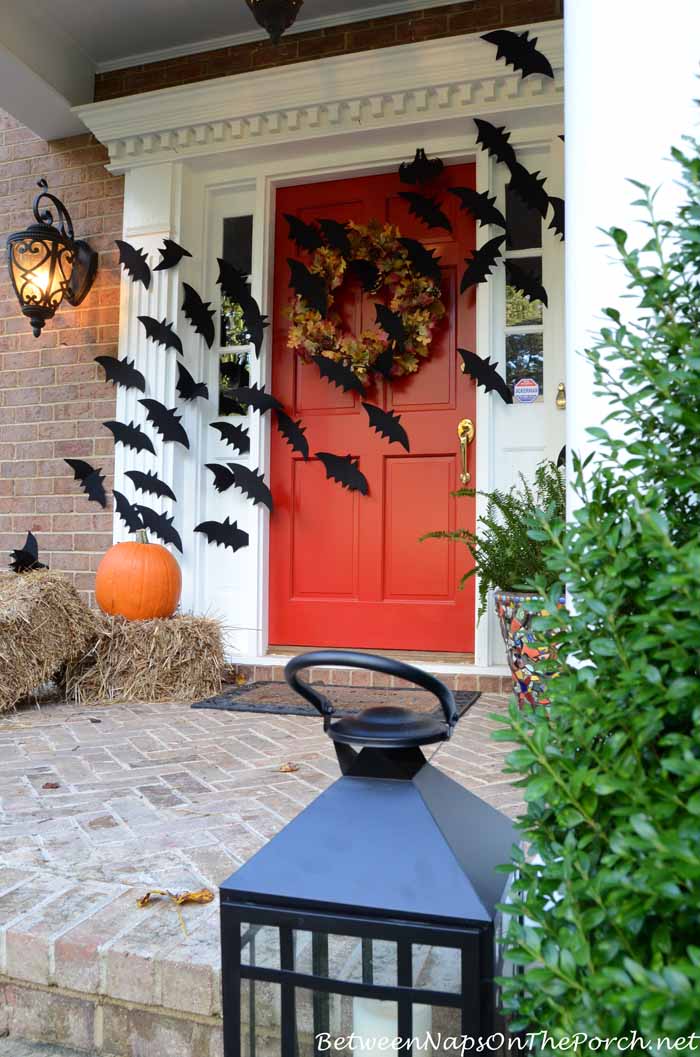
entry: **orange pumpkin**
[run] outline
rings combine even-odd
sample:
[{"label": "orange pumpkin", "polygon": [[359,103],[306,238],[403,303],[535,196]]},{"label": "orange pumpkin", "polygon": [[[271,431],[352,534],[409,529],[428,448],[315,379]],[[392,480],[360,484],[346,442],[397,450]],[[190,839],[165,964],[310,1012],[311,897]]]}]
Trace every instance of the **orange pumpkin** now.
[{"label": "orange pumpkin", "polygon": [[180,566],[171,553],[160,544],[147,542],[144,532],[140,541],[121,542],[111,547],[102,558],[96,574],[95,589],[96,600],[101,610],[108,615],[119,615],[134,621],[171,617],[175,611],[180,598],[182,582]]}]

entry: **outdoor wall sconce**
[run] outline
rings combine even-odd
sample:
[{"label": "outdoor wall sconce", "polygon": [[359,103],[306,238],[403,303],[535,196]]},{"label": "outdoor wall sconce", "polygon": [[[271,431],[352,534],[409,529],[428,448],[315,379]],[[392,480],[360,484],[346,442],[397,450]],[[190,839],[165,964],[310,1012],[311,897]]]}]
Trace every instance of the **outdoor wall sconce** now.
[{"label": "outdoor wall sconce", "polygon": [[[495,867],[508,861],[517,834],[510,820],[425,761],[421,746],[448,740],[459,716],[452,693],[433,676],[406,664],[368,654],[329,650],[303,654],[286,664],[288,685],[318,709],[334,746],[343,775],[221,886],[222,971],[225,1057],[298,1057],[336,1051],[336,1044],[354,1033],[355,1043],[344,1051],[397,1052],[378,1040],[433,1035],[487,1037],[500,1027],[494,978],[499,972],[495,906],[503,897],[508,881]],[[359,667],[406,679],[437,696],[445,716],[392,706],[369,708],[356,716],[336,718],[331,703],[296,674],[303,669],[320,665]]]},{"label": "outdoor wall sconce", "polygon": [[303,3],[303,0],[246,0],[247,5],[253,14],[259,25],[267,31],[273,43],[278,44],[283,34],[294,22]]},{"label": "outdoor wall sconce", "polygon": [[[84,241],[75,240],[72,220],[64,204],[47,190],[48,184],[44,178],[37,182],[41,190],[33,201],[33,212],[36,222],[25,230],[10,235],[7,240],[8,264],[12,283],[23,313],[29,319],[34,336],[38,337],[47,320],[51,319],[64,299],[74,307],[82,302],[92,286],[97,268],[97,253]],[[57,225],[50,208],[39,209],[44,198],[54,204],[57,212]]]}]

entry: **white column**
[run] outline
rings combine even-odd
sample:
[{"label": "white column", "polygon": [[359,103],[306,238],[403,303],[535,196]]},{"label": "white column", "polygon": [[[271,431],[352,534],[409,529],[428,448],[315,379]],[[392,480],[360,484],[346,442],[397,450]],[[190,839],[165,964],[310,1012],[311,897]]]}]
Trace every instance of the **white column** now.
[{"label": "white column", "polygon": [[577,0],[565,0],[565,40],[566,328],[567,444],[569,452],[590,446],[584,430],[602,420],[606,409],[592,397],[592,371],[579,352],[591,344],[590,335],[601,327],[601,309],[612,305],[629,314],[631,302],[619,302],[625,286],[624,274],[601,230],[614,226],[628,230],[633,244],[647,237],[637,222],[641,212],[629,203],[640,195],[626,180],[632,177],[652,186],[665,185],[657,200],[659,216],[669,217],[679,200],[678,167],[670,159],[671,146],[683,147],[682,136],[699,134],[700,107],[695,101],[700,95],[700,0]]}]

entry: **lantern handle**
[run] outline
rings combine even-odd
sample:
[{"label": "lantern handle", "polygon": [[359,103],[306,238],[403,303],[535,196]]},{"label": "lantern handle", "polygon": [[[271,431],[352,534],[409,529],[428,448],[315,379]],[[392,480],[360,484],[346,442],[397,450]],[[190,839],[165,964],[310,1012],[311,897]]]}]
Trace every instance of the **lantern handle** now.
[{"label": "lantern handle", "polygon": [[40,203],[45,199],[54,204],[58,214],[58,228],[62,235],[70,240],[74,240],[74,230],[71,216],[62,201],[48,191],[48,184],[45,178],[41,178],[36,185],[41,189],[34,199],[32,210],[34,216],[38,223],[48,225],[54,225],[54,216],[49,208],[40,210]]},{"label": "lantern handle", "polygon": [[421,669],[392,658],[347,650],[318,650],[299,655],[291,659],[285,667],[285,678],[291,688],[319,711],[324,719],[324,731],[328,728],[334,709],[330,701],[309,684],[299,679],[297,673],[307,668],[321,666],[360,668],[385,674],[410,682],[433,694],[440,702],[448,728],[448,738],[459,716],[452,691],[433,675]]}]

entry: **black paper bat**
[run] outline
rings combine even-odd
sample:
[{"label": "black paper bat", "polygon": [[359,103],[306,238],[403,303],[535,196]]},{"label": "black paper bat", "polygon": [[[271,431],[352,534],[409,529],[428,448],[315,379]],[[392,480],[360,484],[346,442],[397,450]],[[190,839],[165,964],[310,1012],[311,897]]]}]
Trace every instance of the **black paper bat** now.
[{"label": "black paper bat", "polygon": [[351,369],[338,362],[320,354],[312,355],[311,359],[318,365],[321,376],[332,382],[336,387],[341,388],[344,392],[355,391],[363,394],[364,388],[360,380]]},{"label": "black paper bat", "polygon": [[399,178],[402,183],[413,185],[422,185],[436,179],[443,170],[443,161],[439,158],[427,158],[424,148],[417,148],[412,162],[403,162],[399,167]]},{"label": "black paper bat", "polygon": [[500,248],[505,239],[506,235],[501,235],[490,240],[473,252],[470,259],[464,259],[467,266],[463,274],[460,286],[460,292],[463,293],[471,286],[485,281],[501,256]]},{"label": "black paper bat", "polygon": [[10,554],[10,562],[9,566],[12,571],[19,574],[34,570],[48,568],[45,564],[40,563],[38,559],[38,544],[36,539],[32,533],[28,531],[24,547],[13,550]]},{"label": "black paper bat", "polygon": [[136,451],[136,452],[147,451],[155,455],[155,451],[151,439],[133,422],[126,424],[119,421],[111,420],[103,423],[113,434],[116,443],[122,443],[126,447]]},{"label": "black paper bat", "polygon": [[529,39],[529,31],[518,33],[508,30],[496,30],[482,35],[482,39],[496,46],[497,50],[496,59],[504,58],[507,65],[511,65],[516,70],[521,70],[523,79],[535,73],[554,78],[554,74],[551,65],[545,56],[536,48],[537,38]]},{"label": "black paper bat", "polygon": [[566,467],[567,454],[566,451],[566,444],[561,449],[559,453],[557,458],[556,463],[557,468],[561,469]]},{"label": "black paper bat", "polygon": [[99,503],[102,507],[106,509],[107,501],[103,482],[105,478],[101,473],[101,468],[95,468],[90,464],[83,460],[66,458],[65,461],[74,472],[74,480],[80,481],[82,489],[91,501]]},{"label": "black paper bat", "polygon": [[439,286],[441,282],[442,276],[439,258],[434,256],[434,251],[428,249],[418,240],[401,236],[398,240],[406,250],[410,261],[414,269],[421,275],[432,280]]},{"label": "black paper bat", "polygon": [[113,493],[115,508],[117,514],[129,532],[134,533],[144,528],[144,526],[137,507],[131,504],[129,500],[120,492],[115,489]]},{"label": "black paper bat", "polygon": [[548,306],[548,299],[546,291],[542,284],[530,273],[523,267],[519,266],[515,260],[509,260],[507,266],[507,276],[509,284],[521,292],[531,301],[539,300],[546,306]]},{"label": "black paper bat", "polygon": [[223,294],[236,304],[244,305],[251,298],[250,285],[247,276],[226,260],[218,258],[219,272],[217,283],[221,287]]},{"label": "black paper bat", "polygon": [[391,443],[395,442],[401,444],[407,452],[410,452],[409,440],[405,430],[400,423],[400,417],[394,411],[386,411],[379,407],[362,401],[362,405],[368,414],[370,427],[374,429],[378,434],[388,439]]},{"label": "black paper bat", "polygon": [[182,554],[182,543],[180,535],[173,526],[174,516],[169,518],[164,514],[160,514],[145,506],[135,505],[136,510],[140,516],[144,527],[155,534],[163,543],[172,543]]},{"label": "black paper bat", "polygon": [[391,342],[388,342],[380,354],[376,358],[372,364],[372,369],[383,375],[386,380],[390,380],[394,362],[395,349]]},{"label": "black paper bat", "polygon": [[125,356],[122,360],[112,356],[96,356],[94,361],[104,368],[106,381],[111,381],[115,385],[119,385],[126,389],[136,389],[145,393],[145,379],[142,373],[136,369],[134,360],[129,361]]},{"label": "black paper bat", "polygon": [[264,481],[264,475],[255,471],[244,465],[235,463],[228,463],[228,467],[233,473],[235,487],[239,488],[248,498],[252,499],[254,504],[263,503],[272,513],[273,509],[273,501],[271,493]]},{"label": "black paper bat", "polygon": [[215,422],[210,424],[211,428],[218,430],[224,443],[244,454],[250,451],[250,443],[249,434],[247,429],[234,423],[226,422]]},{"label": "black paper bat", "polygon": [[322,238],[317,228],[313,225],[305,222],[292,214],[283,214],[284,218],[287,222],[289,226],[289,237],[296,245],[299,250],[304,250],[310,253],[314,253],[322,244]]},{"label": "black paper bat", "polygon": [[178,360],[178,377],[176,387],[178,394],[184,401],[188,402],[198,398],[209,399],[208,386],[202,382],[196,382],[191,374],[182,363]]},{"label": "black paper bat", "polygon": [[320,219],[318,222],[324,237],[326,243],[329,247],[338,251],[342,256],[346,257],[350,255],[351,251],[351,247],[348,235],[347,224],[331,219]]},{"label": "black paper bat", "polygon": [[196,290],[188,284],[183,282],[184,299],[182,306],[182,310],[188,320],[194,328],[195,332],[201,335],[210,349],[215,339],[215,325],[213,319],[215,312],[210,306],[211,302],[204,302]]},{"label": "black paper bat", "polygon": [[177,501],[176,496],[169,486],[164,482],[160,480],[154,471],[150,471],[146,473],[136,470],[125,471],[125,476],[129,477],[137,490],[145,494],[149,494]]},{"label": "black paper bat", "polygon": [[308,441],[305,435],[306,428],[301,426],[301,420],[295,421],[283,411],[278,410],[276,413],[276,423],[278,430],[292,450],[302,455],[305,461],[309,455],[309,448]]},{"label": "black paper bat", "polygon": [[474,119],[477,129],[477,143],[492,156],[509,167],[517,164],[515,150],[509,142],[510,133],[505,131],[505,126],[498,127],[482,119]]},{"label": "black paper bat", "polygon": [[348,271],[359,279],[364,291],[369,292],[373,291],[379,283],[380,277],[380,272],[376,265],[364,258],[356,258],[348,263]]},{"label": "black paper bat", "polygon": [[214,487],[217,492],[221,493],[227,490],[234,485],[235,481],[234,474],[227,466],[217,463],[207,463],[204,467],[213,472],[214,480]]},{"label": "black paper bat", "polygon": [[128,242],[115,240],[119,251],[119,261],[127,273],[134,282],[141,282],[147,290],[150,285],[151,273],[147,261],[146,251],[135,247]]},{"label": "black paper bat", "polygon": [[318,312],[323,319],[326,315],[328,306],[328,294],[325,282],[320,275],[311,272],[303,263],[292,258],[287,258],[290,269],[290,278],[289,287],[313,310]]},{"label": "black paper bat", "polygon": [[449,188],[450,193],[459,198],[462,208],[467,210],[479,222],[482,227],[491,224],[506,228],[506,220],[502,213],[495,206],[496,196],[489,197],[487,190],[480,193],[471,188],[463,187]]},{"label": "black paper bat", "polygon": [[192,257],[191,253],[172,240],[165,238],[163,248],[158,249],[162,259],[154,269],[154,271],[170,269],[178,265],[180,261],[183,257]]},{"label": "black paper bat", "polygon": [[565,239],[565,203],[563,199],[555,196],[549,196],[549,202],[552,207],[553,214],[548,229],[554,231],[560,238],[563,242]]},{"label": "black paper bat", "polygon": [[203,533],[206,537],[207,541],[216,545],[222,545],[235,551],[249,545],[249,534],[239,529],[236,522],[231,523],[228,517],[222,522],[213,520],[204,522],[195,527],[194,531]]},{"label": "black paper bat", "polygon": [[415,192],[399,191],[398,195],[408,203],[410,213],[419,219],[429,228],[441,228],[451,232],[452,228],[449,219],[441,209],[437,199]]},{"label": "black paper bat", "polygon": [[376,322],[386,333],[391,340],[399,350],[403,351],[407,336],[400,313],[392,311],[386,306],[380,303],[375,303]]},{"label": "black paper bat", "polygon": [[147,418],[154,426],[156,430],[163,438],[165,442],[177,442],[189,450],[189,440],[186,432],[181,423],[181,417],[176,414],[176,408],[169,409],[157,400],[144,398],[138,401],[147,409]]},{"label": "black paper bat", "polygon": [[513,404],[512,392],[498,371],[496,365],[491,363],[488,357],[483,359],[471,351],[460,348],[458,350],[463,361],[465,373],[469,374],[477,384],[482,386],[487,393],[494,390],[498,393],[506,404]]},{"label": "black paper bat", "polygon": [[163,345],[167,349],[174,349],[180,354],[184,353],[181,341],[173,328],[172,324],[167,323],[166,318],[161,321],[146,315],[137,317],[144,327],[146,332],[147,338],[159,345]]},{"label": "black paper bat", "polygon": [[243,405],[252,407],[259,412],[264,413],[272,409],[283,410],[283,406],[279,400],[271,394],[266,392],[264,385],[260,387],[256,383],[251,386],[234,388],[227,391],[227,395],[232,399]]},{"label": "black paper bat", "polygon": [[537,211],[545,219],[549,204],[549,197],[544,189],[545,177],[539,178],[539,172],[532,173],[519,163],[510,167],[511,177],[509,187],[519,196],[526,206]]},{"label": "black paper bat", "polygon": [[249,337],[255,348],[256,356],[259,357],[264,335],[264,331],[269,325],[266,315],[261,314],[259,306],[255,298],[249,297],[247,301],[242,304],[244,325]]},{"label": "black paper bat", "polygon": [[332,479],[351,491],[357,491],[366,496],[368,492],[368,484],[365,477],[358,468],[359,458],[350,455],[340,456],[326,452],[316,452],[315,456],[324,464],[327,480]]}]

